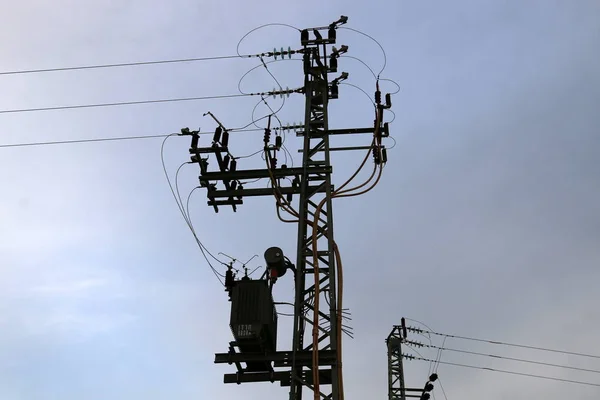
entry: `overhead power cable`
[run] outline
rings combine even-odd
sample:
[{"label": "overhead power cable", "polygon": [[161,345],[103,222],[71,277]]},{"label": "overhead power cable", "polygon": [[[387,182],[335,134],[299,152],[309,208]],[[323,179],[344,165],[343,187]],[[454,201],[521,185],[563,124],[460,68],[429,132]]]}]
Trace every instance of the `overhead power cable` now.
[{"label": "overhead power cable", "polygon": [[106,64],[86,65],[63,67],[36,69],[6,71],[0,71],[0,76],[7,75],[17,75],[66,71],[100,69],[124,67],[166,64],[186,63],[197,62],[243,58],[249,58],[263,56],[269,56],[270,53],[264,53],[262,54],[256,54],[217,56],[188,58],[146,61],[120,63]]},{"label": "overhead power cable", "polygon": [[422,347],[426,347],[436,349],[440,351],[449,351],[454,352],[488,357],[533,364],[547,366],[580,371],[596,373],[600,374],[600,370],[575,367],[565,365],[542,362],[531,360],[526,359],[503,356],[493,354],[489,354],[465,350],[461,349],[457,349],[449,348],[441,346],[429,345],[411,341],[407,341],[405,342],[414,346]]},{"label": "overhead power cable", "polygon": [[[36,142],[23,143],[5,144],[0,144],[0,148],[27,147],[35,146],[56,145],[70,144],[89,143],[116,141],[137,140],[159,138],[163,138],[169,136],[169,134],[161,134],[159,135],[133,136],[102,138],[81,139],[56,141]],[[262,129],[241,129],[229,131],[232,133],[241,132],[247,132],[262,131]],[[212,135],[212,132],[200,132],[199,135]]]},{"label": "overhead power cable", "polygon": [[507,346],[521,348],[532,349],[542,351],[557,353],[576,356],[598,359],[600,359],[600,356],[596,355],[574,352],[563,350],[552,349],[534,346],[518,344],[496,341],[485,339],[481,339],[469,337],[454,335],[446,334],[410,327],[409,330],[415,332],[424,333],[451,338],[474,341]]},{"label": "overhead power cable", "polygon": [[[219,272],[212,264],[207,255],[207,253],[218,262],[225,265],[222,261],[218,260],[215,256],[211,254],[198,237],[194,228],[186,213],[180,198],[179,194],[175,192],[167,171],[164,158],[164,146],[168,138],[178,134],[170,134],[163,139],[161,147],[161,161],[164,173],[172,195],[176,202],[179,210],[181,213],[188,227],[191,231],[198,246],[209,267],[219,282],[224,286],[225,284],[221,278],[225,276]],[[178,170],[187,163],[185,163],[178,168]]]},{"label": "overhead power cable", "polygon": [[[474,369],[485,370],[489,371],[522,376],[531,377],[542,379],[571,383],[582,385],[600,387],[600,383],[586,382],[559,378],[540,375],[519,372],[492,368],[486,367],[476,366],[465,364],[455,363],[442,361],[438,361],[438,363],[448,365]],[[410,356],[403,356],[406,358],[413,360],[431,362],[435,361],[425,358]]]},{"label": "overhead power cable", "polygon": [[107,107],[117,106],[134,105],[144,104],[161,103],[175,102],[194,101],[219,99],[253,96],[253,94],[232,94],[228,95],[207,96],[195,97],[163,99],[136,101],[120,102],[106,103],[88,104],[64,106],[45,107],[37,108],[18,109],[0,110],[0,114],[17,113],[48,111],[74,109]]}]

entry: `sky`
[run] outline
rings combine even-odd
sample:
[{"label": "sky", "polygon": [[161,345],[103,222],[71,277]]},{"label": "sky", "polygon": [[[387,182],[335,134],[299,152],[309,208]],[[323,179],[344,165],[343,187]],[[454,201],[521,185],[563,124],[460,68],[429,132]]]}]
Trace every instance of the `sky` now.
[{"label": "sky", "polygon": [[[387,398],[386,336],[402,316],[426,323],[434,331],[598,355],[600,258],[600,53],[600,4],[595,1],[465,1],[443,2],[375,1],[290,2],[172,1],[36,1],[0,3],[0,71],[183,58],[235,55],[239,39],[256,26],[276,22],[302,27],[323,26],[347,14],[350,27],[373,35],[386,50],[384,77],[397,81],[402,90],[393,96],[394,121],[390,130],[396,142],[378,187],[361,197],[335,200],[335,236],[344,260],[344,305],[351,310],[354,338],[343,341],[346,398]],[[161,164],[161,138],[98,143],[0,148],[0,398],[4,400],[138,399],[287,398],[287,389],[272,384],[224,385],[221,378],[234,367],[213,364],[214,353],[226,352],[231,337],[228,299],[203,258],[171,195]],[[0,76],[0,110],[232,94],[270,90],[277,85],[262,67],[252,71],[240,84],[240,77],[259,64],[255,58],[204,62]],[[216,125],[202,114],[211,110],[228,128],[248,125],[258,98],[243,98],[38,112],[0,113],[0,144],[129,136],[170,134],[184,127],[212,131]],[[199,237],[215,255],[220,252],[244,261],[258,254],[249,266],[260,267],[264,249],[277,245],[295,260],[295,228],[276,219],[272,198],[248,198],[235,214],[225,207],[216,215],[197,190],[190,203],[190,214]],[[598,399],[600,388],[442,365],[437,370],[448,399],[568,398]],[[443,352],[441,360],[600,384],[598,374]],[[446,347],[600,370],[599,360],[449,339]],[[330,127],[368,127],[374,118],[365,95],[352,86],[344,86],[330,108]],[[297,31],[282,26],[260,29],[240,43],[241,54],[300,47]],[[350,30],[339,30],[338,42],[378,73],[385,59],[375,43]],[[349,82],[372,94],[375,81],[367,68],[355,59],[340,59],[340,69],[350,73]],[[268,65],[283,87],[302,86],[301,63],[286,60]],[[174,137],[165,142],[165,164],[171,176],[187,158],[188,139]],[[343,183],[361,161],[362,153],[334,155],[334,183]],[[262,132],[244,132],[231,137],[235,155],[251,154],[262,147]],[[291,96],[279,114],[283,124],[302,121],[303,97]],[[428,377],[429,363],[405,362],[407,385],[422,386]],[[183,197],[197,185],[197,166],[184,166],[178,178]],[[281,316],[279,351],[291,346],[290,320]],[[293,300],[292,283],[282,278],[274,293],[277,301]],[[286,143],[297,166],[300,140],[289,133]],[[263,162],[258,156],[241,160],[237,167],[256,168]],[[435,358],[434,350],[420,349],[424,357]],[[255,117],[269,112],[259,104]],[[268,99],[273,106],[281,106],[281,99]],[[445,398],[436,386],[436,399]]]}]

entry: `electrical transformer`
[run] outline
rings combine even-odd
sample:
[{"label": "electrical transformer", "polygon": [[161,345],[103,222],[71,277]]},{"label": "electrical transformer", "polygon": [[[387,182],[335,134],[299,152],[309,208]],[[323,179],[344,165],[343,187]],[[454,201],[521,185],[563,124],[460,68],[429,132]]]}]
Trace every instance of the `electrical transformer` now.
[{"label": "electrical transformer", "polygon": [[[277,315],[270,289],[266,280],[251,280],[246,278],[236,282],[231,291],[231,299],[232,305],[231,309],[230,326],[237,345],[241,353],[247,353],[264,354],[276,351],[277,329]],[[249,370],[263,370],[261,363],[247,365]]]}]

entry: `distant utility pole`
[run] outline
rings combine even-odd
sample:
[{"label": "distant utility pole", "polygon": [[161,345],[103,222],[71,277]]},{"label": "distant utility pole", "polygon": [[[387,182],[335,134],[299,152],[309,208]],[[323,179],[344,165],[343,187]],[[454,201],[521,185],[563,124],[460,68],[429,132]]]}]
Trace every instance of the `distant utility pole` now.
[{"label": "distant utility pole", "polygon": [[[251,281],[247,276],[237,281],[231,269],[227,273],[226,284],[232,303],[231,325],[235,340],[229,344],[229,352],[215,355],[215,363],[235,364],[238,372],[224,375],[224,383],[275,382],[290,387],[290,400],[301,400],[304,389],[310,389],[316,397],[334,400],[343,399],[343,382],[341,372],[341,351],[342,321],[339,254],[334,240],[332,200],[336,195],[331,179],[332,169],[329,152],[362,149],[372,153],[376,167],[386,162],[387,156],[381,138],[389,135],[387,123],[383,124],[383,111],[391,106],[390,96],[386,95],[386,104],[382,106],[380,91],[375,96],[377,105],[375,123],[369,127],[333,130],[329,128],[328,101],[338,98],[338,84],[349,76],[344,72],[330,82],[328,75],[337,72],[338,57],[349,50],[347,46],[335,47],[337,28],[348,21],[343,17],[327,26],[301,30],[301,50],[273,52],[272,56],[298,54],[303,56],[304,86],[298,89],[268,92],[275,95],[305,94],[305,120],[303,126],[294,126],[298,137],[303,137],[302,166],[297,168],[277,165],[277,152],[282,148],[282,139],[277,131],[275,143],[271,142],[271,118],[264,137],[266,169],[238,170],[236,160],[228,153],[229,131],[211,114],[218,125],[211,146],[199,147],[199,133],[186,130],[183,134],[192,135],[191,160],[200,164],[200,185],[207,189],[208,204],[218,212],[220,206],[230,206],[235,210],[248,196],[275,196],[277,203],[277,211],[287,212],[298,225],[296,264],[292,264],[279,248],[269,248],[265,254],[267,269],[260,281]],[[271,293],[272,285],[289,269],[293,271],[295,283],[294,320],[292,348],[286,351],[276,351],[277,322]],[[370,146],[331,148],[330,137],[372,133],[373,141]],[[270,188],[244,188],[241,181],[263,178],[271,180]],[[219,171],[208,172],[208,154],[216,156]],[[292,195],[299,195],[297,211],[292,205]],[[222,182],[224,189],[218,189],[215,182]],[[284,178],[291,178],[288,187]]]},{"label": "distant utility pole", "polygon": [[402,326],[394,326],[387,339],[386,340],[388,360],[388,400],[406,400],[406,395],[403,364],[403,358],[401,344],[406,337],[406,328],[404,318],[402,318]]},{"label": "distant utility pole", "polygon": [[433,383],[439,378],[436,373],[432,373],[423,388],[407,388],[405,384],[403,362],[404,358],[411,358],[413,357],[402,353],[402,343],[411,343],[407,338],[407,331],[411,329],[406,326],[405,318],[401,318],[401,325],[395,325],[386,340],[388,359],[388,400],[405,400],[408,398],[417,398],[421,400],[430,400],[430,393],[434,388]]}]

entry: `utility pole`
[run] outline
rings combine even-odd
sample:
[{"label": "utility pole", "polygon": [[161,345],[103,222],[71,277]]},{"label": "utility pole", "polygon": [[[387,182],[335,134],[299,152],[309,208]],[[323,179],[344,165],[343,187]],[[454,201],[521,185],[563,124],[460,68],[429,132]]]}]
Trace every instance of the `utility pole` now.
[{"label": "utility pole", "polygon": [[401,344],[406,337],[406,328],[404,318],[402,318],[402,326],[394,326],[387,339],[386,340],[388,360],[388,400],[406,400],[406,395],[403,364],[403,358]]},{"label": "utility pole", "polygon": [[404,343],[414,343],[407,340],[407,331],[411,329],[406,326],[405,318],[401,318],[401,325],[395,325],[386,340],[388,359],[388,400],[405,400],[408,398],[417,398],[421,400],[430,400],[430,393],[434,388],[433,383],[439,378],[436,373],[431,374],[423,388],[406,388],[404,377],[403,359],[406,358],[410,359],[415,357],[409,355],[403,354],[401,345]]},{"label": "utility pole", "polygon": [[[199,147],[199,132],[181,131],[192,136],[191,160],[200,164],[200,186],[207,189],[207,204],[217,212],[220,206],[231,206],[234,212],[247,196],[274,196],[277,200],[277,209],[290,212],[298,225],[296,264],[292,264],[279,248],[269,248],[265,254],[267,269],[263,275],[265,284],[251,285],[248,276],[236,281],[231,268],[227,271],[226,286],[232,302],[231,326],[236,340],[229,343],[229,352],[215,354],[215,363],[236,364],[237,372],[224,375],[224,383],[277,382],[290,388],[290,400],[302,400],[303,392],[310,389],[315,397],[334,400],[343,399],[343,383],[341,373],[341,317],[338,266],[337,247],[334,240],[332,199],[336,194],[332,184],[330,151],[359,150],[372,151],[376,166],[386,163],[387,157],[381,138],[389,135],[388,125],[383,123],[383,110],[391,106],[390,96],[386,95],[386,104],[382,105],[379,89],[375,96],[377,105],[375,123],[367,128],[329,129],[328,101],[338,98],[338,84],[349,76],[344,72],[330,82],[328,74],[337,73],[338,57],[349,50],[347,46],[335,48],[337,28],[347,22],[347,17],[343,17],[327,26],[301,30],[301,49],[270,53],[276,55],[303,54],[304,87],[298,89],[274,91],[267,94],[280,95],[303,93],[305,97],[305,118],[303,126],[295,126],[297,135],[303,139],[301,168],[289,168],[285,165],[277,166],[277,152],[281,147],[281,137],[277,136],[274,146],[271,142],[271,118],[264,137],[266,169],[239,170],[236,159],[229,153],[229,131],[214,115],[210,115],[218,125],[211,146]],[[292,348],[286,351],[277,351],[275,344],[277,322],[272,297],[271,287],[288,269],[293,270],[295,285],[294,318]],[[371,146],[331,148],[329,139],[338,135],[373,134]],[[267,178],[272,182],[269,188],[243,188],[241,180]],[[245,310],[248,306],[239,299],[251,297],[259,302],[261,311]],[[215,155],[219,171],[208,171],[208,155]],[[299,195],[297,211],[291,204],[292,195]],[[292,185],[284,187],[286,180],[281,178],[290,178]],[[224,189],[218,189],[216,182],[222,182]]]}]

